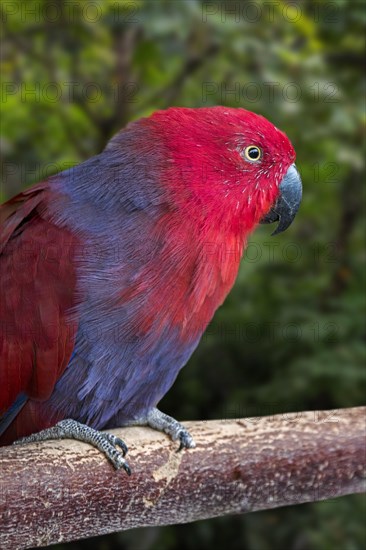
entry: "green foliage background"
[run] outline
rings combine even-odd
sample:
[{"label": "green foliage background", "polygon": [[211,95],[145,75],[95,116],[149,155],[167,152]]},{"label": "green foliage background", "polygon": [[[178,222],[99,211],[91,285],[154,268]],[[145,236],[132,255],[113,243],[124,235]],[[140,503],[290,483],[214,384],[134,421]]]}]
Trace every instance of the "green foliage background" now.
[{"label": "green foliage background", "polygon": [[[365,238],[363,161],[364,147],[363,63],[365,3],[347,0],[324,2],[243,2],[163,1],[39,1],[3,2],[2,103],[2,198],[7,198],[27,185],[100,152],[110,137],[127,122],[171,105],[196,107],[220,104],[246,108],[264,115],[288,134],[297,152],[297,164],[303,178],[304,200],[295,222],[285,234],[270,239],[268,227],[259,228],[251,240],[234,289],[217,314],[193,357],[160,407],[179,419],[221,418],[362,405],[365,391]],[[358,550],[366,547],[365,532],[361,525],[366,503],[359,495],[331,501],[207,521],[184,526],[137,530],[58,547],[70,550],[93,546],[99,549],[206,549],[216,546],[234,549],[321,549]]]}]

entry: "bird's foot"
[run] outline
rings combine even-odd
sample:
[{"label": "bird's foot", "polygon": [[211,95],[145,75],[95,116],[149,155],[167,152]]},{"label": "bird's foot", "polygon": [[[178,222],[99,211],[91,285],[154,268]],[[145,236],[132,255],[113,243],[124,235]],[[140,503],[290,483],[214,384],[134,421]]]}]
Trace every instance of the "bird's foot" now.
[{"label": "bird's foot", "polygon": [[181,451],[184,448],[195,448],[196,445],[192,437],[185,427],[176,420],[162,412],[156,408],[152,408],[144,418],[139,421],[136,421],[136,424],[147,425],[154,429],[165,432],[171,437],[173,441],[179,440],[180,444],[177,452]]},{"label": "bird's foot", "polygon": [[131,473],[130,467],[124,457],[128,450],[127,446],[121,439],[110,433],[105,433],[94,429],[86,425],[71,419],[66,419],[59,422],[54,426],[18,440],[14,444],[19,444],[37,442],[55,439],[73,439],[90,444],[100,450],[108,459],[113,465],[117,469],[123,468],[129,476]]}]

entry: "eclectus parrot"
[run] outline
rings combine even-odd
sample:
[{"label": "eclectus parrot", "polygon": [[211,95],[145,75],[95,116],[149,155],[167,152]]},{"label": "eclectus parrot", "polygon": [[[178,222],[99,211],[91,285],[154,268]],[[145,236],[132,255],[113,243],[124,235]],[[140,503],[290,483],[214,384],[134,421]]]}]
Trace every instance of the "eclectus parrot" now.
[{"label": "eclectus parrot", "polygon": [[103,152],[73,168],[55,175],[12,198],[1,207],[1,244],[0,248],[1,296],[0,446],[16,441],[29,442],[57,438],[73,438],[90,443],[102,451],[115,467],[130,471],[125,455],[127,448],[123,441],[110,433],[98,430],[129,425],[146,425],[165,432],[186,448],[194,447],[193,438],[180,423],[155,408],[197,346],[207,325],[233,285],[248,236],[258,223],[280,222],[275,233],[285,230],[291,223],[299,207],[302,191],[300,176],[294,164],[295,152],[286,135],[261,116],[239,108],[214,107],[197,109],[171,108],[131,123],[110,140]]}]

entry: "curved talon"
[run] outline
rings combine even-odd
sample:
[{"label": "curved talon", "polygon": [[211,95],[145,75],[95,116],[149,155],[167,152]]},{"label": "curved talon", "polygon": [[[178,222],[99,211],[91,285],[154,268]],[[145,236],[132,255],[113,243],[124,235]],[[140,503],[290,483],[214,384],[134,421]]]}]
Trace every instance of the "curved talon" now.
[{"label": "curved talon", "polygon": [[126,455],[128,451],[128,447],[127,446],[124,442],[124,441],[119,438],[116,438],[115,445],[120,447],[122,449],[123,455],[124,456]]},{"label": "curved talon", "polygon": [[[131,470],[128,463],[124,458],[128,450],[127,445],[119,438],[113,434],[107,433],[100,434],[103,436],[107,443],[107,447],[101,449],[112,464],[117,470],[121,468],[125,470],[128,475],[131,475]],[[121,451],[116,447],[120,447]]]},{"label": "curved talon", "polygon": [[131,472],[132,473],[130,468],[127,462],[126,461],[123,465],[123,469],[124,469],[128,476],[131,476]]},{"label": "curved talon", "polygon": [[179,447],[176,452],[180,452],[183,448],[195,448],[196,445],[190,434],[186,431],[181,431],[179,432],[178,437],[180,441],[180,443]]},{"label": "curved talon", "polygon": [[180,444],[176,452],[178,453],[179,452],[184,448],[186,447],[186,434],[184,431],[180,431],[182,432],[179,432],[178,437],[180,441]]},{"label": "curved talon", "polygon": [[116,436],[112,434],[107,433],[105,435],[109,443],[116,447],[116,446],[120,447],[123,453],[123,457],[124,456],[127,454],[128,450],[128,448],[124,441]]},{"label": "curved talon", "polygon": [[118,470],[122,468],[124,469],[128,476],[130,476],[132,472],[130,467],[128,463],[122,456],[119,452],[116,451],[116,453],[113,457],[112,455],[107,455],[107,456],[112,463],[114,467]]},{"label": "curved talon", "polygon": [[196,446],[194,440],[185,427],[172,417],[163,413],[158,408],[151,408],[148,412],[146,417],[143,417],[134,422],[135,425],[147,425],[154,429],[164,432],[170,436],[173,441],[180,440],[180,445],[176,452],[180,452],[184,448],[193,448]]}]

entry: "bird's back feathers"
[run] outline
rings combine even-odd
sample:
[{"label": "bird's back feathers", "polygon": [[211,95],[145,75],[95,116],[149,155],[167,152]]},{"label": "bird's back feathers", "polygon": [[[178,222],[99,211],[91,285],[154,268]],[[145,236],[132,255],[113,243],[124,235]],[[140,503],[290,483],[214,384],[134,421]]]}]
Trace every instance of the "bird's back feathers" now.
[{"label": "bird's back feathers", "polygon": [[48,197],[48,183],[41,183],[15,197],[2,207],[2,226],[0,262],[1,276],[1,327],[0,350],[1,363],[0,374],[0,416],[6,411],[21,393],[25,393],[30,399],[45,400],[50,397],[56,381],[65,369],[71,355],[75,332],[73,323],[68,323],[68,312],[74,304],[75,272],[72,255],[76,241],[72,235],[54,225],[45,214]]}]

